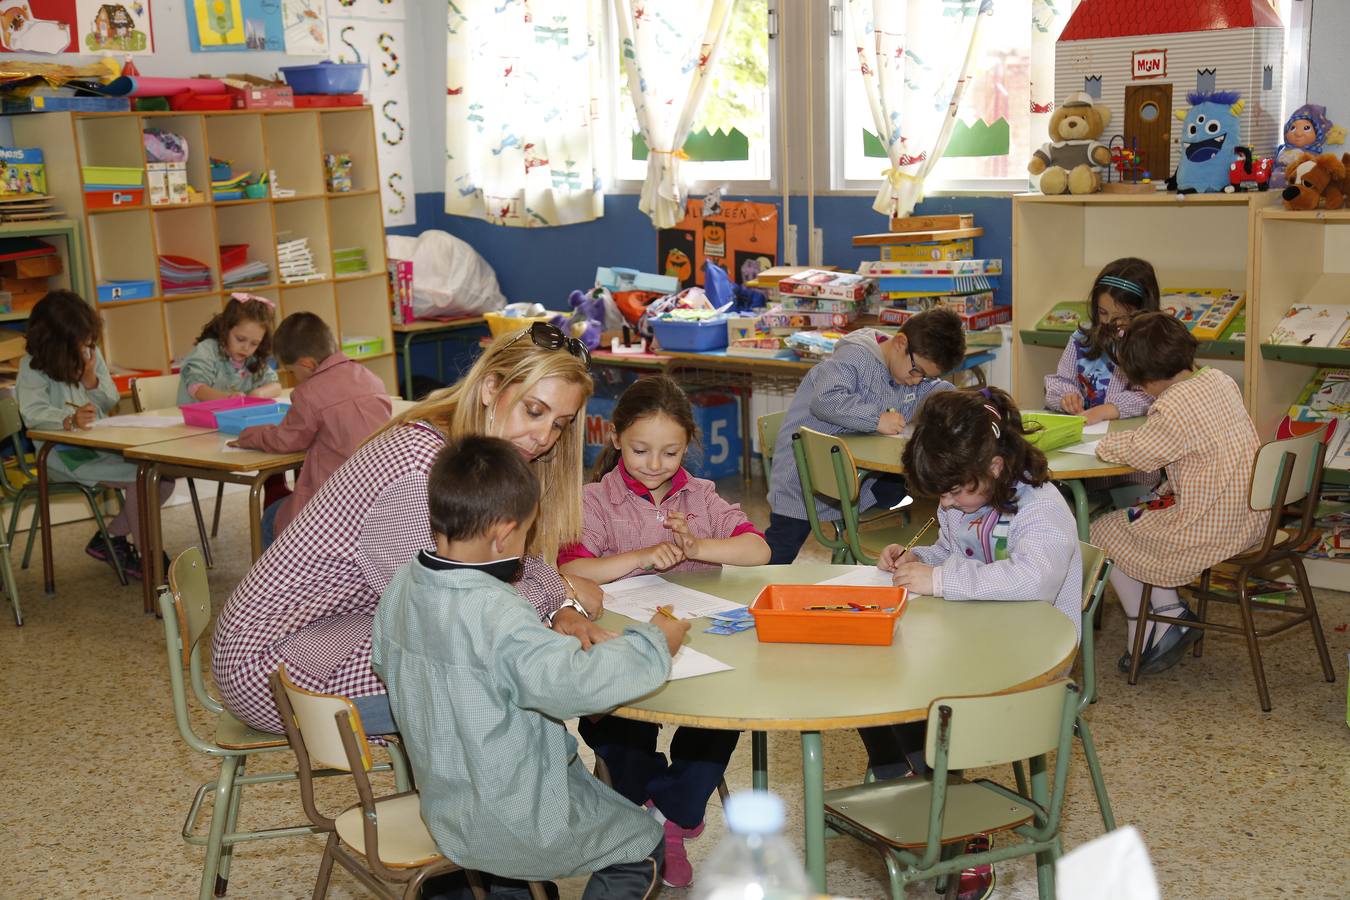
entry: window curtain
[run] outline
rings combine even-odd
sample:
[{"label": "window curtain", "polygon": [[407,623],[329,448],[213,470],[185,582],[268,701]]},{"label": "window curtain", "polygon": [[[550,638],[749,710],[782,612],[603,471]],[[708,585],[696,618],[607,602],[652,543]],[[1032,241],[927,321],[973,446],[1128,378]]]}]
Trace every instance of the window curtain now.
[{"label": "window curtain", "polygon": [[923,184],[945,150],[957,119],[959,105],[974,64],[978,37],[992,10],[992,0],[945,0],[940,4],[927,0],[849,0],[849,12],[862,76],[877,133],[886,146],[891,166],[883,172],[884,182],[873,204],[875,210],[891,217],[906,216],[923,197]]},{"label": "window curtain", "polygon": [[640,131],[649,149],[646,174],[638,207],[660,229],[672,227],[683,218],[686,196],[680,173],[684,145],[699,110],[730,21],[734,0],[614,0],[621,56]]},{"label": "window curtain", "polygon": [[1051,115],[1059,98],[1055,98],[1055,46],[1069,18],[1078,4],[1078,0],[1032,0],[1032,26],[1029,68],[1030,110],[1028,152],[1037,149],[1048,139],[1048,131]]},{"label": "window curtain", "polygon": [[457,0],[448,4],[447,45],[446,212],[515,227],[545,227],[591,221],[603,215],[603,195],[598,170],[598,118],[602,64],[598,50],[603,32],[604,0],[535,0],[525,3],[490,0]]}]

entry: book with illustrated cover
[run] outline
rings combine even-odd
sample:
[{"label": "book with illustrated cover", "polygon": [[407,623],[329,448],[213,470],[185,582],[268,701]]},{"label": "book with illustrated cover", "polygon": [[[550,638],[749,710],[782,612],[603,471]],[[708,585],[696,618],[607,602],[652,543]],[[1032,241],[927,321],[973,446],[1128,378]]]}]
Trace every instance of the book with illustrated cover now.
[{"label": "book with illustrated cover", "polygon": [[1160,309],[1181,321],[1192,332],[1196,325],[1218,298],[1208,289],[1168,288],[1161,292]]},{"label": "book with illustrated cover", "polygon": [[925,294],[950,293],[973,293],[982,291],[995,290],[998,286],[999,276],[991,275],[924,275],[920,276],[884,276],[876,279],[882,291],[891,292],[921,292]]},{"label": "book with illustrated cover", "polygon": [[1071,332],[1078,329],[1080,322],[1087,322],[1090,318],[1090,312],[1086,301],[1064,301],[1057,304],[1041,318],[1036,327],[1039,330],[1062,332]]},{"label": "book with illustrated cover", "polygon": [[1346,327],[1350,309],[1348,305],[1296,304],[1289,308],[1280,322],[1268,338],[1268,343],[1278,345],[1291,345],[1311,347],[1327,347],[1340,338]]},{"label": "book with illustrated cover", "polygon": [[859,274],[870,277],[888,277],[903,278],[925,276],[993,276],[1002,275],[1004,262],[1000,259],[965,259],[942,261],[897,261],[875,260],[864,261],[859,268]]},{"label": "book with illustrated cover", "polygon": [[873,280],[857,274],[816,269],[809,269],[789,277],[784,278],[778,282],[778,290],[787,295],[830,298],[848,300],[861,300],[873,289]]},{"label": "book with illustrated cover", "polygon": [[1230,323],[1242,309],[1245,303],[1245,297],[1241,293],[1223,289],[1199,292],[1212,296],[1213,300],[1210,305],[1195,322],[1192,332],[1198,340],[1206,341],[1218,340]]},{"label": "book with illustrated cover", "polygon": [[1219,340],[1224,341],[1245,342],[1246,338],[1246,316],[1245,309],[1237,311],[1237,313],[1222,333]]},{"label": "book with illustrated cover", "polygon": [[882,260],[891,261],[916,261],[968,259],[973,257],[973,240],[969,238],[952,240],[882,246],[880,254]]}]

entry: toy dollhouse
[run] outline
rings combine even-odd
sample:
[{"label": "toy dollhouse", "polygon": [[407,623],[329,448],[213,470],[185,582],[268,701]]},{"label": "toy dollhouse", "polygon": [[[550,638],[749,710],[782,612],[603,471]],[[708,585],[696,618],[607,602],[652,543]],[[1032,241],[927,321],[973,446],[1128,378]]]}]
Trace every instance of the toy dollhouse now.
[{"label": "toy dollhouse", "polygon": [[1186,95],[1193,92],[1238,91],[1245,102],[1240,116],[1243,144],[1253,147],[1257,155],[1270,156],[1280,141],[1284,28],[1270,0],[1082,0],[1067,22],[1056,46],[1055,96],[1062,99],[1082,90],[1112,110],[1112,131],[1122,131],[1125,146],[1135,149],[1154,178],[1164,178],[1175,170],[1179,134],[1177,119],[1188,107]]}]

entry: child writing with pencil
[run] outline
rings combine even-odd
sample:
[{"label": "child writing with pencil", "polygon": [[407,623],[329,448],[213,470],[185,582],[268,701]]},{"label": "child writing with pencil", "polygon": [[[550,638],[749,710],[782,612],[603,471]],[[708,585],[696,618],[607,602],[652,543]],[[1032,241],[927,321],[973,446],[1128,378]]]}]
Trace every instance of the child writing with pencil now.
[{"label": "child writing with pencil", "polygon": [[[722,565],[760,566],[769,560],[769,547],[739,507],[720,498],[712,481],[691,477],[682,464],[697,431],[690,402],[678,384],[663,375],[639,379],[624,392],[613,409],[611,442],[595,465],[599,480],[584,488],[582,541],[560,551],[559,568],[564,575],[581,575],[602,583],[650,571],[671,572],[713,568]],[[580,734],[608,766],[615,790],[637,804],[648,804],[665,829],[665,884],[676,887],[688,886],[694,877],[683,842],[702,833],[705,804],[720,781],[739,737],[738,732],[679,727],[672,740],[669,762],[656,748],[658,725],[609,716],[579,723]]]},{"label": "child writing with pencil", "polygon": [[223,311],[215,315],[202,330],[193,349],[183,361],[180,372],[178,404],[221,399],[233,396],[277,397],[281,391],[277,373],[268,365],[271,351],[275,303],[266,297],[244,293],[233,293]]},{"label": "child writing with pencil", "polygon": [[[936,309],[922,312],[906,321],[897,334],[889,338],[872,329],[861,329],[841,338],[832,354],[809,371],[801,383],[782,422],[774,450],[774,462],[768,498],[772,513],[765,538],[771,550],[771,564],[792,564],[811,530],[792,447],[792,436],[803,426],[828,434],[856,432],[899,435],[927,397],[953,387],[938,377],[960,365],[965,353],[965,338],[961,318],[950,310]],[[860,513],[878,505],[889,505],[903,497],[903,484],[896,479],[865,479],[857,501]],[[820,521],[838,521],[842,514],[839,507],[815,500]]]},{"label": "child writing with pencil", "polygon": [[[82,297],[68,290],[50,291],[34,307],[27,322],[26,354],[20,362],[16,388],[21,415],[28,429],[75,432],[90,429],[94,422],[114,412],[120,397],[98,346],[102,323],[97,313]],[[81,447],[58,445],[47,457],[47,469],[52,480],[111,487],[123,491],[126,500],[120,513],[108,524],[109,543],[96,531],[84,550],[93,557],[114,566],[114,557],[129,577],[142,578],[141,558],[129,538],[138,522],[136,466],[118,454]],[[173,480],[162,480],[158,491],[161,506],[173,492]]]}]

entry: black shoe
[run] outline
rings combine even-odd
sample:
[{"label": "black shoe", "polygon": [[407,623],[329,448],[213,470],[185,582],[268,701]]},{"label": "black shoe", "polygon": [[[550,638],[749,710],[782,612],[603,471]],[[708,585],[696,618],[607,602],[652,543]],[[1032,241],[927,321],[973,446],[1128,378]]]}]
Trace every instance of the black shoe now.
[{"label": "black shoe", "polygon": [[[1189,647],[1203,636],[1203,629],[1173,625],[1158,643],[1143,655],[1139,673],[1152,675],[1165,671],[1178,663]],[[1176,618],[1194,621],[1199,619],[1188,609],[1184,609]]]}]

